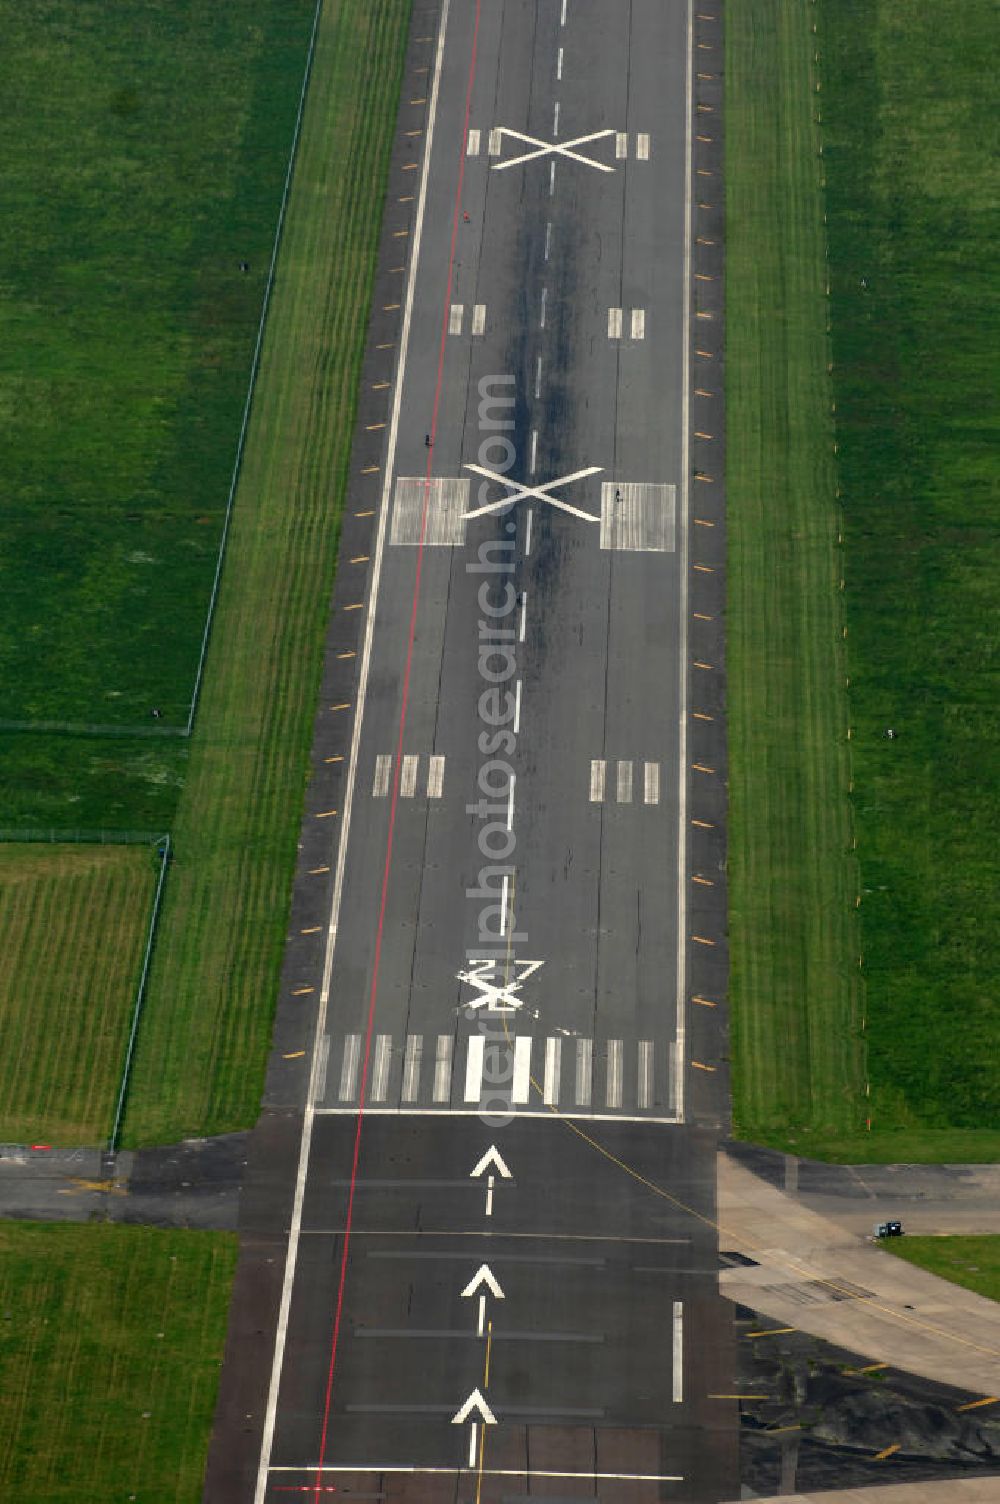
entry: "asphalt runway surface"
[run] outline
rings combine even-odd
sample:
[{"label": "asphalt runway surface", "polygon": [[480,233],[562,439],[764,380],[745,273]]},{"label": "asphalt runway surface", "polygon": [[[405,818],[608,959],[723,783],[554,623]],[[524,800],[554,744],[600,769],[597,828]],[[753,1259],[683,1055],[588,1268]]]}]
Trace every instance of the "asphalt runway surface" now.
[{"label": "asphalt runway surface", "polygon": [[[359,416],[355,504],[345,534],[267,1102],[251,1148],[242,1251],[205,1499],[265,1502],[331,1494],[437,1500],[721,1501],[739,1494],[732,1310],[719,1296],[714,1159],[726,1116],[721,678],[721,492],[703,457],[719,412],[719,254],[696,143],[717,106],[721,32],[682,0],[444,0],[415,14],[366,377],[392,363],[384,407]],[[345,556],[367,563],[365,600],[345,598]],[[406,258],[393,302],[386,258]]]}]

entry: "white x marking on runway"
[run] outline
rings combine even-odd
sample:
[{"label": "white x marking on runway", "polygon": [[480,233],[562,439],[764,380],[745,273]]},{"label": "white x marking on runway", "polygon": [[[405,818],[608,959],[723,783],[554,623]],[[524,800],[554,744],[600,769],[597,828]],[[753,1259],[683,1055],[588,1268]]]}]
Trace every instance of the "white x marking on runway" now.
[{"label": "white x marking on runway", "polygon": [[555,507],[585,520],[599,522],[600,518],[548,494],[552,489],[600,473],[604,467],[590,467],[556,479],[543,485],[527,487],[509,480],[495,471],[467,462],[463,467],[478,475],[508,487],[511,494],[498,500],[463,514],[466,519],[474,518],[497,510],[523,498],[532,498],[549,503]]},{"label": "white x marking on runway", "polygon": [[535,160],[550,154],[557,154],[604,172],[615,172],[614,168],[598,162],[586,155],[571,149],[615,134],[614,130],[609,128],[591,133],[564,143],[554,142],[550,143],[510,128],[499,127],[500,136],[507,135],[531,145],[537,149],[506,161],[493,164],[494,170],[501,170]]},{"label": "white x marking on runway", "polygon": [[515,974],[520,967],[520,974],[509,981],[494,984],[490,978],[498,963],[492,959],[471,964],[469,971],[460,971],[457,975],[459,980],[473,986],[481,994],[463,1006],[473,1009],[484,1007],[489,1011],[508,1011],[520,1009],[524,1003],[514,995],[519,992],[523,984],[544,963],[540,960],[534,960],[515,962]]}]

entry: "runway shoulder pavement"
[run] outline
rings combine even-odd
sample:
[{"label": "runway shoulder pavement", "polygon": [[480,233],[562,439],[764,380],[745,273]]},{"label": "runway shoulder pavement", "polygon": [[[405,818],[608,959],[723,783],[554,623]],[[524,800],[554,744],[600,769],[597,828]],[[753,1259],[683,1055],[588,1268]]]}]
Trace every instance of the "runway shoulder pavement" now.
[{"label": "runway shoulder pavement", "polygon": [[[996,1504],[1000,1496],[1000,1478],[980,1478],[964,1480],[950,1480],[944,1483],[918,1483],[820,1492],[806,1494],[782,1495],[780,1504]],[[760,1500],[760,1504],[779,1504],[777,1499]]]},{"label": "runway shoulder pavement", "polygon": [[770,1185],[726,1154],[720,1152],[718,1194],[721,1248],[753,1259],[753,1265],[726,1270],[719,1281],[724,1295],[769,1317],[896,1368],[985,1395],[995,1394],[1000,1376],[1000,1305],[900,1260],[854,1232],[804,1206],[791,1195]]}]

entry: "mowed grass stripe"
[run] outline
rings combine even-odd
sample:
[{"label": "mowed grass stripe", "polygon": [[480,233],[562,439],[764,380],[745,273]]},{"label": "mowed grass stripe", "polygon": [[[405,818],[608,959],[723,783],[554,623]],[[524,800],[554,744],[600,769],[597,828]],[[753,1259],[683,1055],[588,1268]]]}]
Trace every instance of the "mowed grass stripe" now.
[{"label": "mowed grass stripe", "polygon": [[106,1140],[121,1073],[130,1019],[155,890],[157,864],[148,848],[0,844],[0,954],[3,958],[0,1004],[3,1049],[0,1053],[0,1138],[15,1142],[50,1141],[63,1145],[94,1144]]},{"label": "mowed grass stripe", "polygon": [[839,587],[838,521],[828,360],[823,211],[812,67],[811,8],[778,0],[731,0],[727,8],[727,457],[729,572],[727,630],[730,761],[730,925],[735,1131],[744,1137],[781,1141],[801,1128],[839,1133],[863,1126],[863,1055],[859,1037],[855,868],[851,856],[846,694]]},{"label": "mowed grass stripe", "polygon": [[126,1122],[126,1140],[148,1142],[247,1126],[258,1111],[281,957],[348,463],[360,366],[409,15],[409,0],[327,0],[320,22],[313,72],[199,716],[173,835],[177,856],[168,881]]},{"label": "mowed grass stripe", "polygon": [[111,1499],[150,1498],[168,1504],[195,1504],[199,1500],[224,1342],[227,1308],[237,1249],[236,1235],[109,1225],[0,1224],[0,1305],[8,1317],[0,1350],[0,1495],[6,1499],[44,1499],[50,1504],[105,1504]]}]

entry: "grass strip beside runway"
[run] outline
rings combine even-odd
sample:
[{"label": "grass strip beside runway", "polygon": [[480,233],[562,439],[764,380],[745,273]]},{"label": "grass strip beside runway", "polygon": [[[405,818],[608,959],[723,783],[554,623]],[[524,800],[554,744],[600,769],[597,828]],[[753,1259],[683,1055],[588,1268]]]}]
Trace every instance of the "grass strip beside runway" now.
[{"label": "grass strip beside runway", "polygon": [[734,1129],[739,1136],[779,1145],[803,1129],[835,1135],[858,1127],[864,1062],[858,1032],[859,997],[856,880],[851,844],[838,528],[826,319],[823,207],[813,100],[811,6],[779,0],[731,0],[726,9],[727,344],[728,720],[730,755],[730,919]]},{"label": "grass strip beside runway", "polygon": [[987,149],[996,132],[993,99],[997,14],[993,0],[929,0],[903,7],[886,0],[829,0],[818,8],[830,249],[833,377],[846,543],[845,565],[855,807],[863,898],[861,914],[873,1129],[966,1130],[972,1159],[985,1129],[1000,1137],[1000,892],[995,869],[1000,840],[1000,677],[997,666],[1000,531],[995,394],[1000,386],[1000,318],[996,296],[1000,234],[1000,159]]},{"label": "grass strip beside runway", "polygon": [[805,1153],[854,1160],[994,1158],[1000,1148],[1000,1075],[986,1066],[1000,1049],[1000,896],[993,876],[1000,837],[1000,728],[993,646],[1000,524],[984,399],[998,385],[1000,340],[993,293],[1000,184],[981,147],[992,131],[988,88],[995,12],[988,0],[904,7],[872,0],[732,0],[727,7],[729,611],[734,1079],[736,1132]]},{"label": "grass strip beside runway", "polygon": [[0,1140],[8,1142],[52,1142],[65,1146],[103,1143],[109,1134],[156,884],[158,858],[149,846],[103,846],[0,843],[0,1025],[4,1039],[0,1058]]},{"label": "grass strip beside runway", "polygon": [[126,1142],[155,1142],[247,1126],[258,1112],[283,945],[348,464],[360,366],[409,15],[409,0],[328,0],[323,9],[291,197],[201,705],[184,787],[172,832],[176,856],[168,881],[126,1119]]},{"label": "grass strip beside runway", "polygon": [[8,1500],[45,1500],[47,1504],[108,1504],[108,1500],[153,1499],[163,1504],[198,1504],[225,1340],[227,1309],[237,1250],[235,1234],[122,1226],[0,1222],[0,1467],[0,1496]]},{"label": "grass strip beside runway", "polygon": [[919,1267],[993,1300],[1000,1300],[1000,1235],[964,1236],[908,1236],[889,1240],[880,1245],[887,1251]]}]

